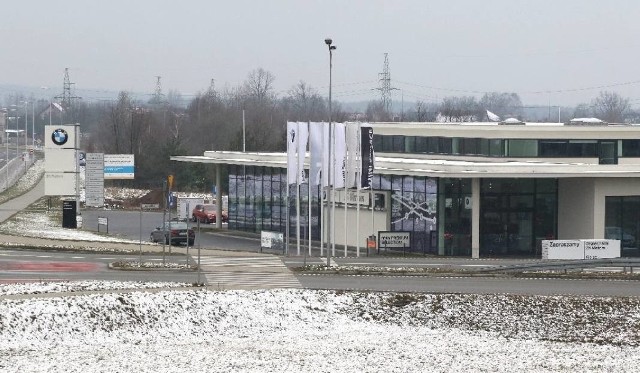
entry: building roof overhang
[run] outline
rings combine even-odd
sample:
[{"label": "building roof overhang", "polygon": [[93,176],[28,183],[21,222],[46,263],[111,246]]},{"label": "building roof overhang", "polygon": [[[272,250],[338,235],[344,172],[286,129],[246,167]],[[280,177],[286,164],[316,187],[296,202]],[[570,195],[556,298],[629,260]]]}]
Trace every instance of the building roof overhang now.
[{"label": "building roof overhang", "polygon": [[[612,177],[640,177],[640,164],[599,165],[596,160],[580,162],[571,161],[509,160],[502,161],[435,159],[413,158],[390,154],[375,157],[375,173],[379,174],[461,178],[561,178],[585,177],[589,178]],[[203,156],[171,156],[173,161],[211,164],[257,166],[283,168],[287,168],[287,158],[285,153],[232,152],[224,151],[206,151]],[[309,164],[309,158],[308,153],[305,160],[305,169]]]}]

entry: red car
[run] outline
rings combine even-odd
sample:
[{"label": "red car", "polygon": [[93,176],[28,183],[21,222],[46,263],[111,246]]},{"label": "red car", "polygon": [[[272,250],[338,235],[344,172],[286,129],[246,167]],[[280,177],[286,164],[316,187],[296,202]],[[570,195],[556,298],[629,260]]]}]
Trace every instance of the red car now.
[{"label": "red car", "polygon": [[[192,210],[192,221],[196,222],[199,221],[202,223],[215,223],[217,219],[216,214],[216,204],[199,204]],[[222,210],[222,222],[224,223],[228,221],[228,216],[226,212]]]}]

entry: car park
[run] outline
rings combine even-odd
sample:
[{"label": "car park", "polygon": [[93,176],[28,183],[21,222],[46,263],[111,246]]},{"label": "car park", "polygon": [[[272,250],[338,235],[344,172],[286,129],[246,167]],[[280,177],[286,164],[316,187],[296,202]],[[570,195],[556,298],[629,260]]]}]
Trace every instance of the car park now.
[{"label": "car park", "polygon": [[163,226],[155,227],[157,228],[150,233],[150,241],[155,242],[164,242],[171,245],[178,244],[184,244],[193,245],[195,241],[195,233],[193,229],[189,228],[186,222],[176,221],[166,221]]},{"label": "car park", "polygon": [[[195,206],[192,212],[192,221],[196,222],[198,221],[202,223],[215,223],[217,219],[216,206],[215,204],[199,204]],[[226,211],[222,211],[222,222],[226,223],[228,219],[228,215]]]}]

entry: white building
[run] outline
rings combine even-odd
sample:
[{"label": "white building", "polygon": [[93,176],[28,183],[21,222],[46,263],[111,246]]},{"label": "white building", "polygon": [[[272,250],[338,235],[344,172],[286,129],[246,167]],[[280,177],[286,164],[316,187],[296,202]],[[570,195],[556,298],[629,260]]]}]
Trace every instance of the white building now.
[{"label": "white building", "polygon": [[[486,257],[491,256],[512,256],[535,257],[540,255],[540,242],[544,239],[620,239],[624,256],[640,256],[640,125],[609,124],[587,118],[567,123],[524,123],[513,120],[496,123],[373,123],[376,160],[374,195],[361,210],[373,217],[360,219],[360,228],[355,230],[355,206],[348,205],[346,214],[336,213],[335,238],[338,244],[364,243],[365,237],[382,230],[412,232],[412,251],[452,256]],[[286,153],[252,153],[208,151],[202,156],[178,156],[170,158],[177,161],[210,163],[228,167],[229,177],[229,229],[256,231],[265,230],[285,231]],[[312,238],[319,239],[317,190],[312,190]],[[301,195],[306,197],[307,189],[303,185]]]}]

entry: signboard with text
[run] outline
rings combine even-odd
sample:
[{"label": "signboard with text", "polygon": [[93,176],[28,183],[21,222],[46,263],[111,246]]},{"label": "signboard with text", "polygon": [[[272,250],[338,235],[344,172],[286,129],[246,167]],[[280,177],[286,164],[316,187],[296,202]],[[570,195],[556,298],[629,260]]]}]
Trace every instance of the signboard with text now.
[{"label": "signboard with text", "polygon": [[542,240],[542,259],[563,259],[567,260],[576,259],[596,259],[617,258],[621,257],[620,240],[594,239],[586,240]]},{"label": "signboard with text", "polygon": [[411,231],[380,231],[378,234],[378,248],[411,248]]},{"label": "signboard with text", "polygon": [[97,207],[104,207],[104,153],[86,153],[85,160],[85,192],[86,206]]},{"label": "signboard with text", "polygon": [[133,154],[104,154],[104,179],[134,179],[135,167],[135,160]]}]

